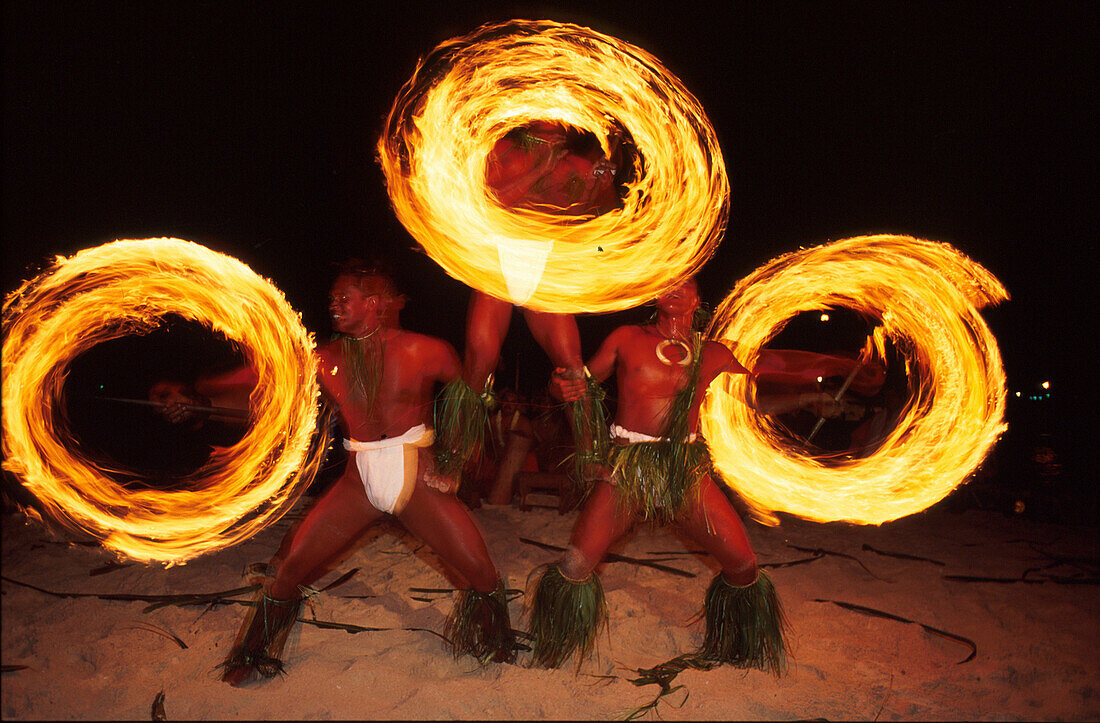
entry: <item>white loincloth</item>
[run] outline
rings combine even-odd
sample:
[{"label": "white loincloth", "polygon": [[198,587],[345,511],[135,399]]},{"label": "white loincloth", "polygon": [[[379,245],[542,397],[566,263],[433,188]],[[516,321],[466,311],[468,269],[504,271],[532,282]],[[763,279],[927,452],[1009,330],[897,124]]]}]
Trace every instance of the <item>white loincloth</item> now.
[{"label": "white loincloth", "polygon": [[494,238],[498,253],[501,270],[509,297],[513,304],[521,306],[527,303],[536,291],[543,275],[548,257],[553,247],[553,241],[540,240]]},{"label": "white loincloth", "polygon": [[[666,438],[653,436],[628,430],[616,424],[610,425],[610,432],[613,439],[620,439],[630,443],[650,442],[661,441]],[[688,442],[694,442],[697,436],[694,432],[685,440]]]},{"label": "white loincloth", "polygon": [[412,493],[416,480],[418,468],[418,449],[430,446],[434,440],[434,431],[421,424],[411,428],[400,436],[369,442],[345,439],[343,444],[345,449],[355,453],[355,461],[369,501],[376,508],[384,512],[396,515],[402,512]]}]

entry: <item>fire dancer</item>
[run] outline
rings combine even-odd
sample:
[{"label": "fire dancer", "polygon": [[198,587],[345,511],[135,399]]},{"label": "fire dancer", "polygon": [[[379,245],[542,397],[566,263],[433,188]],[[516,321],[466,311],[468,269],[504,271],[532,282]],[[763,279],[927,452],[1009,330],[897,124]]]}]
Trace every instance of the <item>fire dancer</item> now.
[{"label": "fire dancer", "polygon": [[556,215],[589,216],[598,215],[620,206],[620,200],[616,188],[616,177],[620,164],[620,133],[612,133],[610,140],[610,151],[606,156],[595,137],[554,122],[537,121],[511,131],[496,143],[488,158],[485,180],[501,204],[509,208],[534,210]]},{"label": "fire dancer", "polygon": [[[576,651],[582,658],[590,652],[599,627],[607,620],[602,589],[595,570],[608,549],[640,519],[675,524],[718,560],[722,569],[713,579],[705,598],[706,636],[694,659],[705,665],[724,663],[781,672],[784,665],[784,617],[771,579],[760,569],[740,519],[709,473],[709,458],[704,441],[697,437],[699,406],[710,382],[721,373],[748,373],[723,344],[704,340],[693,324],[700,302],[696,282],[692,279],[658,298],[655,323],[623,326],[612,332],[587,364],[593,378],[598,381],[617,375],[618,407],[611,433],[613,440],[602,478],[594,482],[562,560],[543,569],[535,586],[530,630],[535,664],[558,668]],[[585,384],[555,374],[554,388],[566,399],[579,399],[585,392]]]},{"label": "fire dancer", "polygon": [[[557,123],[535,122],[509,132],[497,142],[489,156],[485,180],[501,204],[509,208],[532,210],[555,215],[583,217],[599,215],[619,206],[616,175],[620,167],[620,134],[612,134],[610,152],[606,157],[596,139]],[[455,458],[440,460],[446,471],[460,471],[481,440],[492,398],[492,374],[499,362],[500,352],[513,315],[513,305],[475,289],[471,295],[467,312],[465,349],[462,376],[444,390],[442,406],[436,420],[437,431],[446,448],[456,450]],[[530,331],[562,375],[583,381],[584,377],[579,333],[574,316],[522,309]],[[590,438],[593,432],[580,429],[579,438]],[[591,424],[577,417],[577,423]]]},{"label": "fire dancer", "polygon": [[455,655],[470,654],[483,662],[513,660],[514,644],[501,577],[467,508],[453,496],[454,479],[436,472],[432,431],[428,426],[432,384],[452,382],[461,373],[458,357],[447,341],[402,329],[397,315],[406,302],[388,274],[377,265],[357,264],[344,267],[331,286],[329,307],[336,339],[317,348],[318,375],[324,394],[339,407],[345,448],[350,452],[345,472],[320,498],[301,523],[287,535],[271,563],[275,576],[267,581],[225,662],[222,680],[237,687],[261,675],[269,678],[284,670],[279,655],[297,616],[304,588],[328,571],[328,564],[356,540],[369,525],[390,514],[439,554],[450,565],[463,591],[446,627]]}]

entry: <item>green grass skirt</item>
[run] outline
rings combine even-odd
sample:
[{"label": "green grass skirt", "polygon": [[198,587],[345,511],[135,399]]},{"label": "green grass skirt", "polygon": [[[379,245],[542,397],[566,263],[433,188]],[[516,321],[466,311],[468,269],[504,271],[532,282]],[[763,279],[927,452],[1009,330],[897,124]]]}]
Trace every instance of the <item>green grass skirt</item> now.
[{"label": "green grass skirt", "polygon": [[578,663],[590,654],[600,629],[607,621],[607,611],[602,586],[597,575],[593,572],[582,582],[571,581],[562,575],[558,566],[554,564],[540,568],[541,572],[532,597],[529,633],[532,638],[533,663],[539,667],[558,668],[575,653],[578,653]]},{"label": "green grass skirt", "polygon": [[741,668],[756,668],[780,675],[786,667],[784,634],[787,626],[781,604],[772,581],[766,571],[761,570],[756,581],[748,586],[738,587],[729,584],[719,572],[707,590],[704,606],[706,629],[704,641],[697,656],[703,660],[729,664]]},{"label": "green grass skirt", "polygon": [[489,417],[489,409],[493,402],[491,387],[487,386],[483,393],[477,394],[460,376],[447,384],[436,398],[433,411],[436,440],[434,445],[439,471],[446,475],[455,475],[461,472],[476,450],[483,444]]},{"label": "green grass skirt", "polygon": [[239,635],[222,666],[224,681],[239,684],[255,677],[255,672],[267,679],[286,672],[280,657],[287,638],[297,618],[301,603],[301,598],[284,601],[275,600],[261,591],[257,595],[243,624]]},{"label": "green grass skirt", "polygon": [[610,445],[610,436],[605,403],[606,391],[591,376],[586,376],[586,396],[572,402],[566,403],[567,413],[573,435],[575,451],[573,457],[574,474],[573,480],[582,496],[587,496],[596,481],[585,474],[587,467],[592,464],[607,465]]},{"label": "green grass skirt", "polygon": [[698,490],[700,479],[710,470],[710,459],[704,442],[673,442],[666,439],[621,445],[611,444],[610,459],[614,483],[619,495],[619,503],[626,509],[637,510],[642,520],[656,520],[662,523],[671,522]]},{"label": "green grass skirt", "polygon": [[444,633],[451,643],[454,656],[471,655],[483,664],[490,662],[514,662],[516,655],[516,638],[510,622],[505,591],[502,586],[492,593],[482,593],[472,590],[464,590],[447,620]]}]

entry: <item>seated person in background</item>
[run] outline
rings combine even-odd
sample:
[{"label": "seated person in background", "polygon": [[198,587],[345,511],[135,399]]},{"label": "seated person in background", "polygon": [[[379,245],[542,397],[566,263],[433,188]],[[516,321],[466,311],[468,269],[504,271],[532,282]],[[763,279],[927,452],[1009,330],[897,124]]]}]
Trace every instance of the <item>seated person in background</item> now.
[{"label": "seated person in background", "polygon": [[[188,385],[179,380],[169,379],[161,380],[153,384],[149,391],[149,399],[162,405],[161,412],[166,419],[175,424],[184,424],[191,429],[199,429],[207,420],[242,427],[247,426],[250,407],[250,393],[255,375],[251,369],[244,367],[225,374],[209,374],[200,376],[194,384]],[[194,406],[208,407],[220,411],[195,411]]]},{"label": "seated person in background", "polygon": [[571,471],[569,463],[574,451],[574,445],[564,407],[555,401],[547,390],[535,395],[532,404],[532,429],[535,439],[535,452],[538,462],[538,467],[541,472],[556,474],[567,474]]},{"label": "seated person in background", "polygon": [[498,461],[497,472],[488,496],[488,503],[495,505],[511,504],[516,474],[522,471],[538,471],[537,460],[532,450],[535,441],[533,424],[527,415],[522,397],[515,391],[508,389],[500,395],[500,409],[490,417],[490,427],[501,451]]},{"label": "seated person in background", "polygon": [[207,375],[190,384],[174,378],[158,380],[148,390],[148,399],[161,405],[156,408],[160,415],[170,426],[156,433],[159,440],[157,455],[158,468],[173,476],[190,474],[208,461],[212,454],[218,454],[238,443],[247,430],[249,421],[248,389],[229,391],[212,386],[207,382],[216,379],[216,375]]}]

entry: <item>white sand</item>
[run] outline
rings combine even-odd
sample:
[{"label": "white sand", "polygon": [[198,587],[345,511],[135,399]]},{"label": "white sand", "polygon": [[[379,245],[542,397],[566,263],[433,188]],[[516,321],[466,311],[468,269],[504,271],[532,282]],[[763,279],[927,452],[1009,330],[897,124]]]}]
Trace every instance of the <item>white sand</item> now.
[{"label": "white sand", "polygon": [[[2,663],[29,667],[2,675],[3,719],[146,719],[160,690],[168,719],[611,719],[656,697],[657,686],[636,687],[627,681],[633,668],[652,666],[693,648],[702,626],[693,620],[715,567],[708,558],[685,553],[667,564],[698,574],[691,579],[616,561],[601,569],[610,612],[609,634],[600,638],[599,655],[579,670],[544,670],[512,665],[479,668],[469,659],[454,661],[437,636],[401,627],[440,629],[453,601],[444,594],[431,603],[413,600],[409,587],[449,588],[436,558],[394,524],[382,524],[320,585],[357,566],[360,571],[344,584],[315,598],[305,617],[398,630],[355,634],[298,624],[285,651],[288,676],[236,690],[218,681],[216,668],[239,627],[243,606],[167,607],[143,615],[144,602],[57,598],[4,581]],[[832,556],[771,571],[791,621],[792,661],[786,677],[729,668],[684,672],[675,680],[685,687],[667,697],[657,710],[664,719],[1100,720],[1100,657],[1097,653],[1100,589],[1094,584],[960,583],[942,579],[945,574],[1015,577],[1052,561],[1040,551],[1097,561],[1097,529],[1046,525],[986,512],[954,513],[938,508],[879,528],[785,520],[778,528],[747,525],[761,564],[807,558],[790,544],[853,555],[863,562]],[[242,568],[271,556],[285,528],[285,522],[244,543],[175,568],[134,565],[90,577],[112,558],[100,549],[53,543],[41,528],[9,514],[3,527],[3,575],[58,592],[165,594],[220,591],[243,586]],[[576,513],[484,507],[474,512],[511,587],[522,588],[531,569],[556,555],[518,541],[520,536],[564,546]],[[647,558],[650,552],[687,549],[669,529],[640,527],[617,552]],[[873,607],[974,640],[978,655],[965,664],[968,647],[901,622],[858,614],[818,598]],[[885,556],[861,549],[863,545],[941,560],[946,566]],[[151,623],[169,629],[186,643],[187,649],[140,626]],[[1042,574],[1082,575],[1082,568],[1063,564]],[[513,624],[525,627],[521,597],[512,603]]]}]

